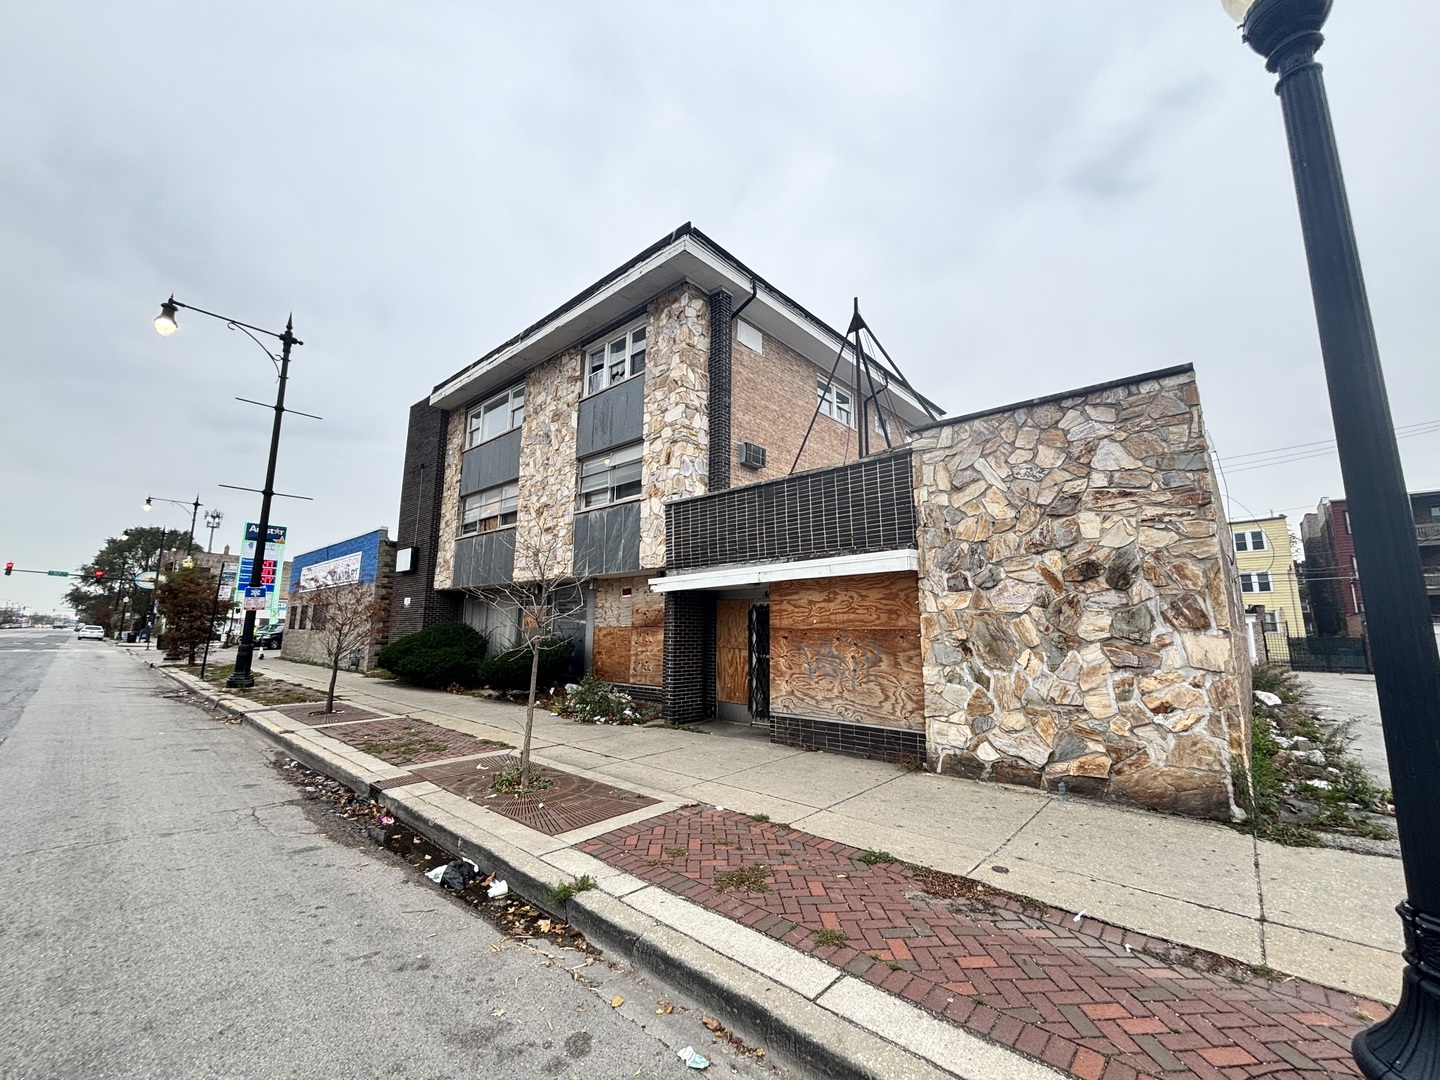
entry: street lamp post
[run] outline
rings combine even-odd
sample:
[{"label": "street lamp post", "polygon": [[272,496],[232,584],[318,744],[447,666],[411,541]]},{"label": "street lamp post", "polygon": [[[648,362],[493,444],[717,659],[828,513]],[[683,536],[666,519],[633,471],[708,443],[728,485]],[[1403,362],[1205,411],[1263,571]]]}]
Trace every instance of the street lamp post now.
[{"label": "street lamp post", "polygon": [[1433,778],[1440,773],[1440,666],[1424,586],[1410,501],[1407,494],[1320,66],[1314,61],[1333,0],[1221,0],[1229,14],[1243,20],[1244,37],[1278,79],[1340,461],[1359,570],[1364,584],[1368,627],[1408,897],[1398,908],[1406,940],[1401,1001],[1388,1020],[1356,1036],[1352,1048],[1357,1063],[1370,1080],[1413,1080],[1440,1075],[1440,800],[1433,796]]},{"label": "street lamp post", "polygon": [[160,581],[164,552],[169,530],[164,527],[156,557],[155,578],[152,583],[148,630],[146,636],[146,650],[152,649],[158,626],[158,602],[156,595]]},{"label": "street lamp post", "polygon": [[[142,508],[147,513],[153,509],[153,502],[158,501],[192,509],[190,533],[186,551],[187,557],[192,553],[194,544],[194,536],[198,511],[202,505],[197,494],[192,503],[183,502],[164,498],[157,499],[151,496],[147,496]],[[211,515],[207,515],[207,524]]]},{"label": "street lamp post", "polygon": [[[271,439],[256,542],[249,587],[258,589],[262,584],[263,563],[268,536],[271,506],[274,494],[274,480],[283,415],[285,411],[284,400],[292,347],[304,343],[293,334],[293,316],[288,319],[285,330],[281,333],[270,331],[176,301],[172,295],[162,306],[161,311],[154,321],[158,333],[168,337],[178,329],[177,309],[192,311],[223,321],[232,328],[240,330],[257,343],[278,366],[278,382]],[[252,670],[256,613],[253,609],[245,612],[234,670],[227,680],[227,686],[234,688],[247,688],[255,685]],[[282,343],[282,352],[278,359],[256,338],[256,333],[275,338]]]}]

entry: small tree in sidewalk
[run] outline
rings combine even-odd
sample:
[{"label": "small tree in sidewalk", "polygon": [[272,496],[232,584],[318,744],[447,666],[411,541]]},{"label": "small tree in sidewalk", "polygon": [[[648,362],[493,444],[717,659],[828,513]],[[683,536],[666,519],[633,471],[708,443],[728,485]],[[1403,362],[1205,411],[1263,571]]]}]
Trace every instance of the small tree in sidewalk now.
[{"label": "small tree in sidewalk", "polygon": [[521,641],[517,648],[527,649],[531,658],[526,718],[520,758],[520,791],[528,790],[533,780],[530,756],[542,653],[558,636],[562,624],[584,611],[584,598],[569,571],[566,547],[557,528],[546,528],[543,519],[534,528],[516,531],[512,580],[484,588],[469,588],[467,592],[507,615],[513,613],[518,619]]},{"label": "small tree in sidewalk", "polygon": [[165,621],[165,637],[168,657],[187,656],[188,663],[194,665],[198,649],[209,639],[213,626],[211,619],[215,586],[213,576],[192,565],[163,575],[156,588],[156,602]]},{"label": "small tree in sidewalk", "polygon": [[309,617],[308,630],[319,644],[323,655],[331,668],[324,712],[333,714],[336,684],[341,663],[358,650],[367,649],[386,614],[386,605],[375,597],[372,586],[359,583],[334,583],[333,579],[328,579],[302,595]]}]

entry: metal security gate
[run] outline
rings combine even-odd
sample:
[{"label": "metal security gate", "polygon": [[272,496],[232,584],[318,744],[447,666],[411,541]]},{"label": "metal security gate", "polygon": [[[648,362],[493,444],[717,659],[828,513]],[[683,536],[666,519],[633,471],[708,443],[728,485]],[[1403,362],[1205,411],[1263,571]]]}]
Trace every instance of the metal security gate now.
[{"label": "metal security gate", "polygon": [[1339,637],[1289,637],[1288,641],[1289,655],[1289,666],[1296,671],[1330,672],[1360,674],[1372,673],[1365,640],[1361,638]]},{"label": "metal security gate", "polygon": [[752,603],[749,610],[749,704],[752,723],[763,722],[768,723],[770,712],[770,633],[769,604]]}]

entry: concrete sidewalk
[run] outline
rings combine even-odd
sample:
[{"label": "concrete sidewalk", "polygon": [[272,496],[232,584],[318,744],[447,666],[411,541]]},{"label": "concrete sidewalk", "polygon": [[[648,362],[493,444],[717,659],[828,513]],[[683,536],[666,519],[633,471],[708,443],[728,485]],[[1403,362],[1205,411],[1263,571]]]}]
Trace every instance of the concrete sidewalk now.
[{"label": "concrete sidewalk", "polygon": [[[775,837],[733,813],[685,811],[691,803],[789,823],[796,877],[823,891],[830,849],[876,850],[1048,905],[1052,924],[1062,911],[1307,980],[1376,1001],[1393,1002],[1398,995],[1401,939],[1394,907],[1404,895],[1399,861],[1325,849],[1287,849],[1212,825],[1021,789],[902,771],[895,766],[771,745],[762,729],[715,723],[700,731],[584,725],[537,713],[534,748],[537,762],[654,798],[656,804],[556,836],[539,833],[363,752],[290,716],[232,698],[234,706],[295,756],[355,786],[394,785],[380,793],[403,820],[503,866],[539,890],[587,872],[602,886],[571,901],[571,920],[583,928],[588,916],[602,939],[624,925],[636,928],[627,953],[662,929],[676,937],[666,948],[712,950],[700,968],[730,967],[716,978],[721,998],[756,1002],[754,1016],[771,1011],[778,989],[794,997],[798,1029],[828,1032],[837,1053],[877,1062],[891,1042],[953,1074],[968,1076],[1056,1075],[973,1035],[974,1023],[951,1023],[905,1003],[922,989],[919,976],[894,998],[876,989],[887,971],[847,976],[809,945],[805,927],[769,935],[725,919],[727,899],[697,879],[622,870],[648,831],[682,839],[729,828],[736,847],[775,845]],[[386,715],[405,715],[455,732],[518,745],[525,719],[522,707],[342,674],[340,688],[348,704]],[[1164,1074],[1166,1064],[1189,1070],[1175,1075],[1253,1075],[1217,1072],[1176,1041],[1178,1059],[1156,1044],[1152,1067],[1113,1075]],[[1052,1042],[1081,1048],[1064,1061],[1018,1040],[1037,1033],[1012,1032],[1006,1041],[1079,1077],[1089,1070],[1084,1032]],[[329,674],[314,667],[267,659],[263,673],[322,689]],[[1345,1076],[1354,1066],[1326,1058],[1314,1041],[1276,1049]],[[1048,1003],[1015,1000],[1008,1023],[1039,1023]],[[862,969],[881,959],[897,971],[913,962],[907,953],[873,950],[858,960]],[[1256,1062],[1251,1052],[1200,1043],[1220,1060]],[[1140,1053],[1119,1028],[1092,1044]],[[910,1075],[898,1061],[871,1066],[873,1075]],[[1333,995],[1331,1026],[1343,1015],[1343,995]],[[885,1038],[858,1048],[856,1029]],[[906,904],[905,881],[895,880],[894,904]],[[762,904],[747,913],[751,926],[766,922]],[[1320,1024],[1333,1056],[1339,1035]],[[1044,1030],[1077,1031],[1069,1021]],[[1103,996],[1094,1009],[1118,1008]],[[1173,1025],[1161,1039],[1181,1039]],[[696,966],[680,965],[693,982]]]}]

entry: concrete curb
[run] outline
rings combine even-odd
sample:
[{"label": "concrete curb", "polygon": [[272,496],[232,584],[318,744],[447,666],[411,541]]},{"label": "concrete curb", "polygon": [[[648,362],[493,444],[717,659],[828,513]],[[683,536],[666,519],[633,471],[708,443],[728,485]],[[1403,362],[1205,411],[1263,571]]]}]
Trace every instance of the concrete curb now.
[{"label": "concrete curb", "polygon": [[[539,856],[427,802],[435,786],[417,783],[378,791],[353,763],[330,755],[255,716],[269,708],[239,709],[186,673],[156,668],[199,698],[237,717],[308,768],[374,798],[418,834],[507,881],[511,890],[533,905],[569,923],[597,945],[672,986],[721,1018],[751,1044],[767,1046],[801,1075],[846,1080],[938,1080],[957,1076],[970,1080],[1059,1080],[1065,1074],[969,1033],[782,944],[563,846]],[[713,918],[730,924],[726,945],[736,956],[726,955],[679,928],[677,924],[704,928]],[[551,899],[551,889],[587,871],[592,862],[600,886],[559,904]],[[808,993],[776,981],[764,972],[778,961]],[[627,898],[662,914],[659,919]]]}]

